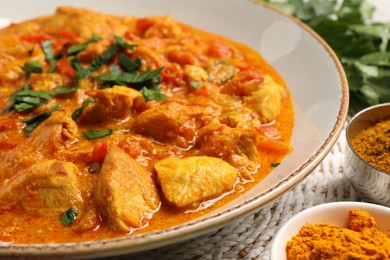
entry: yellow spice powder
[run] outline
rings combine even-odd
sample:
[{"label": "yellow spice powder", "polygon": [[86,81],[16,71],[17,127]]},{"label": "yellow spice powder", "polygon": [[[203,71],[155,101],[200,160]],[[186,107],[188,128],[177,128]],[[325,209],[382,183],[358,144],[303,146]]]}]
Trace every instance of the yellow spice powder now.
[{"label": "yellow spice powder", "polygon": [[368,163],[383,171],[390,173],[390,119],[387,119],[380,122],[375,125],[364,130],[358,134],[352,139],[351,144],[352,147],[360,156],[363,159]]},{"label": "yellow spice powder", "polygon": [[286,251],[288,260],[307,259],[390,259],[390,234],[377,230],[375,219],[366,211],[358,209],[354,209],[349,212],[349,227],[345,228],[330,224],[308,224],[302,227],[297,235],[292,238],[287,244]]}]

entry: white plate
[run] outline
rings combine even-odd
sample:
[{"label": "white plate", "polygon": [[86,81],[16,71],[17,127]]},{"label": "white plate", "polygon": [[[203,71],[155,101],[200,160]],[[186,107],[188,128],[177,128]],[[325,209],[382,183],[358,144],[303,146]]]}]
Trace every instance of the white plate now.
[{"label": "white plate", "polygon": [[377,224],[377,228],[382,231],[386,231],[390,230],[390,222],[388,221],[390,217],[390,208],[374,204],[359,202],[333,202],[319,205],[303,211],[295,215],[280,228],[273,240],[271,251],[271,260],[286,260],[286,245],[299,231],[301,227],[309,223],[313,224],[320,223],[325,223],[337,225],[341,227],[347,227],[348,216],[349,210],[357,208],[368,211],[374,218]]},{"label": "white plate", "polygon": [[46,245],[9,245],[1,248],[0,254],[4,255],[9,254],[34,256],[51,255],[73,257],[98,257],[141,251],[173,243],[215,230],[235,219],[245,216],[269,203],[293,187],[305,177],[317,166],[330,150],[336,141],[342,129],[347,113],[349,99],[347,81],[341,65],[332,50],[315,33],[298,21],[262,4],[247,0],[117,0],[100,0],[96,1],[84,0],[71,1],[59,0],[44,1],[38,0],[1,0],[0,17],[17,21],[53,13],[58,5],[71,5],[77,7],[84,7],[98,11],[122,15],[146,16],[155,15],[170,15],[175,19],[202,29],[229,37],[245,44],[256,50],[277,69],[287,82],[292,94],[295,112],[295,126],[292,138],[293,152],[263,181],[242,196],[214,212],[194,221],[160,231],[123,238],[95,242]]}]

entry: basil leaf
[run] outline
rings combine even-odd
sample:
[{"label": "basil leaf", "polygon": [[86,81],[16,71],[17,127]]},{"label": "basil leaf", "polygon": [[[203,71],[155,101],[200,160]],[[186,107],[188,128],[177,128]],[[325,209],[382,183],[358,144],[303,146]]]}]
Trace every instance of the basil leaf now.
[{"label": "basil leaf", "polygon": [[19,112],[21,112],[29,110],[36,107],[37,106],[41,105],[42,104],[36,105],[38,104],[24,103],[20,103],[18,104],[13,104],[12,109],[14,109],[18,111]]},{"label": "basil leaf", "polygon": [[58,87],[51,90],[50,93],[54,96],[66,94],[72,93],[76,91],[78,89],[74,86],[70,87]]},{"label": "basil leaf", "polygon": [[87,106],[92,102],[94,101],[91,99],[87,99],[85,100],[84,100],[81,106],[82,107],[80,107],[73,112],[71,116],[74,121],[76,121],[81,115]]},{"label": "basil leaf", "polygon": [[141,90],[141,94],[142,93],[145,100],[145,101],[156,100],[163,100],[167,97],[166,96],[165,94],[161,92],[161,88],[155,86],[149,88],[145,87]]},{"label": "basil leaf", "polygon": [[87,48],[90,43],[96,42],[102,39],[102,37],[98,35],[93,35],[88,41],[82,44],[73,45],[68,48],[67,53],[68,56],[72,56],[76,55],[82,51],[83,51]]},{"label": "basil leaf", "polygon": [[125,84],[139,83],[143,83],[153,79],[157,76],[159,76],[160,72],[164,69],[163,67],[158,69],[149,71],[139,72],[133,72],[129,73],[127,72],[123,72],[119,74],[114,74],[110,73],[95,77],[95,79],[102,81],[109,82],[121,82]]},{"label": "basil leaf", "polygon": [[76,71],[80,71],[84,69],[81,64],[79,60],[77,58],[73,58],[75,59],[70,60],[71,67]]},{"label": "basil leaf", "polygon": [[119,56],[119,63],[123,69],[127,72],[132,72],[138,70],[138,69],[141,65],[141,60],[142,59],[138,58],[134,61],[132,60],[126,55],[122,53],[120,53]]},{"label": "basil leaf", "polygon": [[114,37],[116,43],[120,46],[126,49],[131,50],[137,45],[132,44],[128,44],[124,39],[116,35]]},{"label": "basil leaf", "polygon": [[86,138],[90,140],[100,138],[111,135],[112,134],[112,130],[110,129],[106,129],[104,130],[95,131],[91,130],[86,132],[83,132],[83,134]]},{"label": "basil leaf", "polygon": [[24,97],[20,97],[16,98],[16,102],[14,104],[14,108],[19,112],[20,112],[31,109],[38,106],[45,104],[46,102],[41,99],[37,97],[32,97],[26,96]]},{"label": "basil leaf", "polygon": [[110,73],[116,75],[118,75],[122,72],[118,66],[114,64],[111,64],[109,68]]},{"label": "basil leaf", "polygon": [[101,54],[92,61],[88,67],[88,70],[91,72],[95,71],[101,67],[101,66],[107,62],[117,53],[118,47],[117,45],[114,45],[108,49]]},{"label": "basil leaf", "polygon": [[51,96],[50,91],[41,91],[27,90],[23,90],[18,92],[17,92],[14,97],[15,98],[22,96],[38,97],[41,98],[46,99],[48,100],[52,98],[52,94]]},{"label": "basil leaf", "polygon": [[25,135],[29,135],[37,126],[45,120],[49,118],[52,114],[52,113],[60,108],[61,107],[57,104],[54,108],[48,111],[43,112],[31,118],[21,120],[21,122],[22,122],[26,123],[26,127],[24,129],[24,133]]},{"label": "basil leaf", "polygon": [[66,226],[71,226],[74,222],[76,218],[79,214],[79,213],[76,208],[71,207],[73,208],[69,208],[67,211],[62,214],[61,213],[60,219],[62,223]]},{"label": "basil leaf", "polygon": [[42,73],[43,71],[41,64],[40,65],[39,61],[33,60],[34,61],[29,61],[25,63],[24,67],[22,67],[22,69],[26,74],[26,78],[29,78],[32,72],[33,73]]},{"label": "basil leaf", "polygon": [[55,71],[57,67],[56,61],[53,49],[50,40],[46,40],[41,43],[41,46],[44,53],[46,59],[50,64],[50,66],[48,72],[51,73]]},{"label": "basil leaf", "polygon": [[32,89],[29,87],[31,86],[26,83],[23,86],[23,88],[12,93],[9,99],[13,101],[15,101],[10,104],[11,105],[6,106],[2,111],[2,113],[6,113],[10,112],[13,108],[14,110],[16,96],[18,93],[24,90],[28,90]]},{"label": "basil leaf", "polygon": [[83,68],[83,70],[81,64],[79,67],[79,62],[74,61],[72,66],[76,66],[77,67],[76,72],[76,77],[79,78],[86,78],[94,71],[98,70],[101,66],[107,62],[117,53],[118,47],[117,45],[114,45],[108,49],[97,57],[91,62],[87,68]]}]

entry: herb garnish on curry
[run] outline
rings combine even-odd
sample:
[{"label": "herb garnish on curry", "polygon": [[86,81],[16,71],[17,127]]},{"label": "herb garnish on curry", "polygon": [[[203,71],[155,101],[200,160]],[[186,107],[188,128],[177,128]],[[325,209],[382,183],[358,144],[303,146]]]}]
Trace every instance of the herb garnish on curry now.
[{"label": "herb garnish on curry", "polygon": [[261,181],[291,150],[289,142],[293,126],[294,117],[290,95],[282,77],[253,50],[226,38],[198,30],[175,21],[169,17],[121,17],[61,6],[54,15],[10,25],[0,31],[0,167],[0,241],[12,243],[45,243],[94,240],[153,231],[182,223],[199,217],[232,200]]}]

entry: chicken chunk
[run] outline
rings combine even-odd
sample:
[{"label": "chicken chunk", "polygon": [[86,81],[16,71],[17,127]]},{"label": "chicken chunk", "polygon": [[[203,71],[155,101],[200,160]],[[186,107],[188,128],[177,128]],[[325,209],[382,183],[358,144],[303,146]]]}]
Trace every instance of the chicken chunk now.
[{"label": "chicken chunk", "polygon": [[64,150],[63,148],[69,149],[73,145],[78,142],[79,132],[78,128],[75,122],[68,116],[66,112],[61,110],[62,111],[56,111],[46,120],[41,124],[31,133],[30,138],[32,144],[34,148],[44,154],[51,154],[58,151]]},{"label": "chicken chunk", "polygon": [[234,167],[222,160],[217,158],[204,156],[197,156],[199,157],[175,158],[167,158],[157,162],[154,166],[157,172],[157,176],[162,189],[163,193],[167,200],[179,207],[187,206],[199,202],[208,198],[220,195],[224,192],[231,190],[237,179],[238,173]]},{"label": "chicken chunk", "polygon": [[102,166],[95,195],[96,200],[103,209],[103,214],[105,214],[113,228],[120,231],[128,232],[133,228],[138,228],[144,226],[152,215],[159,207],[160,201],[156,187],[149,173],[132,158],[118,147],[112,146],[109,150]]},{"label": "chicken chunk", "polygon": [[166,143],[171,142],[183,148],[186,148],[195,142],[197,131],[203,124],[203,119],[211,116],[215,111],[211,106],[209,107],[203,108],[197,105],[187,105],[174,102],[166,103],[158,107],[147,110],[141,113],[136,119],[133,126],[135,131],[149,136],[160,142]]},{"label": "chicken chunk", "polygon": [[27,212],[61,212],[65,211],[71,207],[77,207],[81,205],[82,199],[79,193],[77,175],[79,171],[76,165],[72,163],[53,160],[43,160],[20,172],[8,180],[4,182],[0,189],[0,210],[9,210],[18,207]]},{"label": "chicken chunk", "polygon": [[144,101],[142,94],[138,91],[131,88],[126,87],[122,86],[115,86],[112,88],[100,89],[95,91],[87,92],[87,94],[95,99],[96,103],[91,106],[87,107],[84,112],[81,116],[79,120],[83,122],[87,122],[92,123],[99,122],[108,121],[116,119],[123,119],[130,115],[133,107],[137,105],[141,105]]},{"label": "chicken chunk", "polygon": [[233,128],[221,123],[217,120],[215,120],[211,123],[203,128],[199,131],[199,140],[197,144],[200,148],[200,154],[214,157],[218,157],[229,163],[238,169],[241,177],[247,180],[253,180],[252,174],[256,173],[259,166],[255,161],[258,154],[256,143],[256,133],[255,131],[243,128]]},{"label": "chicken chunk", "polygon": [[208,80],[208,75],[206,71],[202,68],[198,66],[190,65],[185,65],[184,68],[184,74],[188,81],[188,82],[195,81],[199,82]]},{"label": "chicken chunk", "polygon": [[77,9],[70,7],[64,6],[57,9],[55,14],[44,25],[42,30],[53,31],[57,31],[65,29],[75,32],[82,37],[86,39],[90,38],[94,34],[104,36],[121,35],[129,29],[123,24],[123,20],[118,17],[100,14],[84,9]]},{"label": "chicken chunk", "polygon": [[260,114],[260,119],[262,123],[266,123],[272,121],[278,116],[282,109],[282,100],[287,94],[285,89],[281,86],[272,80],[271,76],[265,75],[264,80],[262,87],[258,90],[252,93],[251,99],[253,99],[253,103],[256,111]]}]

